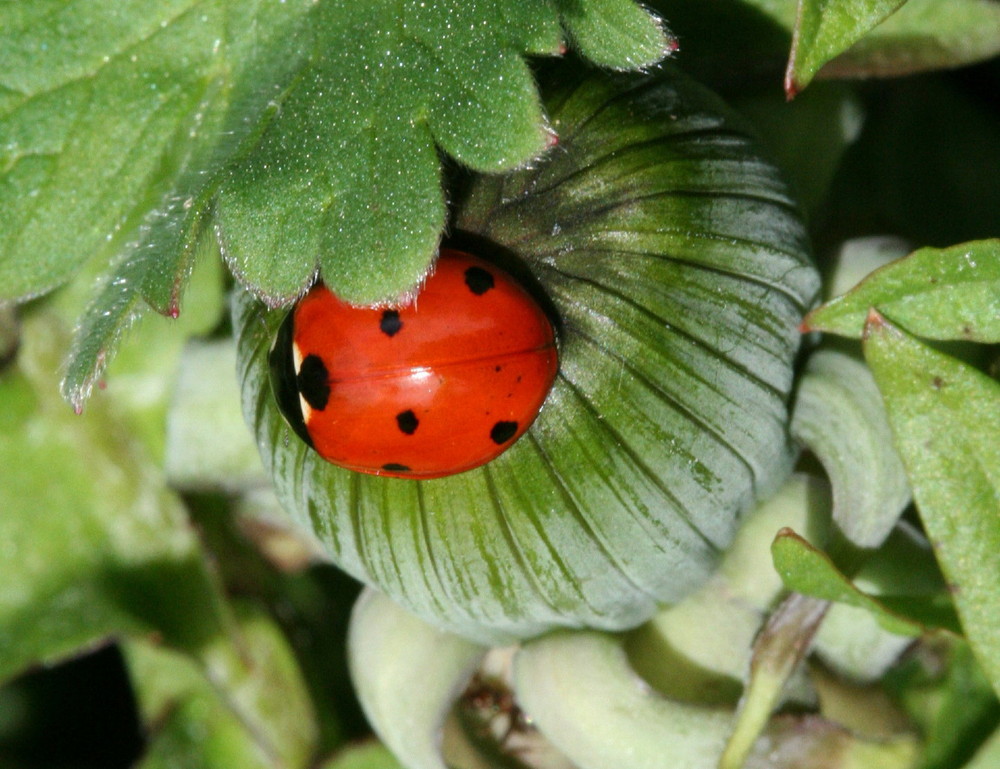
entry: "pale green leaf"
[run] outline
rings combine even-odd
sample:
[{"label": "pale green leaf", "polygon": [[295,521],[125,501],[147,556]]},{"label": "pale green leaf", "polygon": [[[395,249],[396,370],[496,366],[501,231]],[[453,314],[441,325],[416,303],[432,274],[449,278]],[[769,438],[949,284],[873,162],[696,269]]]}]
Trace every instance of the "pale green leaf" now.
[{"label": "pale green leaf", "polygon": [[514,678],[518,701],[544,735],[581,769],[604,769],[627,762],[630,769],[659,769],[665,762],[688,769],[715,769],[733,721],[731,712],[678,702],[660,696],[646,687],[630,668],[619,638],[608,634],[580,631],[554,633],[521,646],[515,658]]},{"label": "pale green leaf", "polygon": [[256,487],[264,487],[267,483],[256,449],[243,421],[239,406],[239,386],[235,379],[236,357],[232,339],[207,342],[190,342],[179,357],[179,372],[166,422],[165,474],[172,487],[190,491],[223,490],[232,493]]},{"label": "pale green leaf", "polygon": [[864,352],[883,396],[897,446],[908,473],[917,507],[944,573],[952,587],[962,626],[995,689],[1000,690],[1000,636],[995,632],[1000,611],[1000,561],[995,557],[1000,547],[1000,407],[1000,384],[974,369],[917,341],[874,312],[866,325]]},{"label": "pale green leaf", "polygon": [[352,676],[358,697],[373,729],[409,769],[447,769],[441,752],[441,733],[445,720],[487,649],[456,636],[443,632],[404,611],[383,595],[367,589],[359,598],[353,611],[348,640],[348,650]]},{"label": "pale green leaf", "polygon": [[831,481],[834,501],[833,518],[842,533],[858,547],[877,548],[889,534],[910,498],[905,471],[892,443],[892,436],[878,389],[864,364],[842,352],[820,351],[811,356],[798,387],[791,426],[792,435],[819,458]]},{"label": "pale green leaf", "polygon": [[943,249],[923,248],[876,271],[849,292],[828,302],[808,315],[804,324],[808,329],[860,338],[870,308],[874,308],[914,334],[933,339],[958,339],[983,342],[1000,342],[1000,240],[985,240],[958,245]]}]

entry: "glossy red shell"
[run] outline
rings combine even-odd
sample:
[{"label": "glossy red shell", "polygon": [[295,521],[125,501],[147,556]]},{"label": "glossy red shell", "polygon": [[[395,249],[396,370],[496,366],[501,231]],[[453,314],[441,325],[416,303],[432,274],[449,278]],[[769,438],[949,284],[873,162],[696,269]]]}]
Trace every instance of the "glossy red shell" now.
[{"label": "glossy red shell", "polygon": [[327,461],[355,471],[406,478],[433,478],[466,471],[492,460],[512,445],[534,421],[556,376],[558,361],[554,332],[548,317],[529,293],[498,267],[463,252],[443,250],[434,270],[412,303],[398,309],[358,308],[345,303],[319,284],[298,303],[290,317],[290,355],[282,353],[292,370],[287,378],[298,395],[299,415],[288,415],[290,397],[282,405],[290,422],[300,416],[299,431]]}]

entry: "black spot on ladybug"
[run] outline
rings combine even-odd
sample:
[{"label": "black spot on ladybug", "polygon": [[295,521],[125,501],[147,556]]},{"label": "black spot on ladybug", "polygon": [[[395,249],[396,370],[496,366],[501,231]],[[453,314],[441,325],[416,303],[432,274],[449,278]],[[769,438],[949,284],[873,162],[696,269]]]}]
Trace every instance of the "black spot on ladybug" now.
[{"label": "black spot on ladybug", "polygon": [[400,319],[398,311],[394,310],[385,310],[382,315],[380,322],[380,330],[388,336],[392,337],[401,330],[403,323]]},{"label": "black spot on ladybug", "polygon": [[413,435],[419,425],[419,421],[412,410],[406,410],[396,415],[397,425],[402,432],[408,435]]},{"label": "black spot on ladybug", "polygon": [[498,421],[492,428],[490,432],[490,436],[494,443],[501,445],[511,439],[517,431],[519,424],[515,421]]},{"label": "black spot on ladybug", "polygon": [[303,360],[296,378],[297,385],[299,392],[312,409],[319,411],[324,410],[328,402],[330,394],[329,374],[321,358],[311,353]]},{"label": "black spot on ladybug", "polygon": [[465,283],[474,294],[478,295],[482,295],[494,287],[495,283],[493,275],[487,270],[477,266],[473,266],[465,269]]},{"label": "black spot on ladybug", "polygon": [[501,372],[503,367],[500,365],[496,365],[494,369],[497,373]]},{"label": "black spot on ladybug", "polygon": [[387,463],[382,465],[382,469],[387,471],[394,472],[410,472],[411,468],[405,465],[397,463]]}]

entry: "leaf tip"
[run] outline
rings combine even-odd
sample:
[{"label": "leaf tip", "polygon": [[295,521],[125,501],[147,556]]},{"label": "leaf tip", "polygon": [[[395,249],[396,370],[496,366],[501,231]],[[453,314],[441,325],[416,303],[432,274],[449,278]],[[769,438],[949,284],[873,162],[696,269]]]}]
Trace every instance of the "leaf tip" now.
[{"label": "leaf tip", "polygon": [[784,90],[787,103],[790,102],[801,92],[801,86],[799,83],[789,71],[786,75],[784,81]]},{"label": "leaf tip", "polygon": [[882,330],[887,324],[886,318],[880,314],[874,307],[870,308],[866,317],[862,337],[862,341],[869,339],[873,334]]}]

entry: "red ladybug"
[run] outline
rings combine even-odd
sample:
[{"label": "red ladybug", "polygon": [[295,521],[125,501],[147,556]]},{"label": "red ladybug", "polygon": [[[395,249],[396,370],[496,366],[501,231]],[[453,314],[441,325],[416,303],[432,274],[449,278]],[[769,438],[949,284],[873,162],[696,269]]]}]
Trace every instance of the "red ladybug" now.
[{"label": "red ladybug", "polygon": [[284,320],[270,355],[272,385],[281,410],[291,427],[328,462],[356,471],[402,478],[428,479],[463,472],[489,462],[511,446],[535,420],[559,368],[553,326],[537,302],[503,270],[467,253],[445,249],[413,302],[397,309],[358,308],[344,303],[320,283],[313,287]]}]

